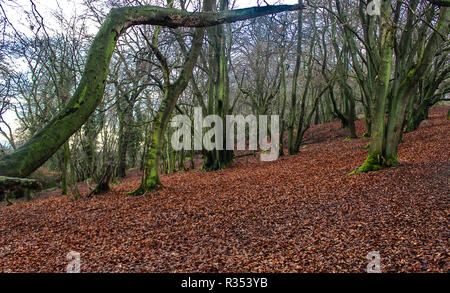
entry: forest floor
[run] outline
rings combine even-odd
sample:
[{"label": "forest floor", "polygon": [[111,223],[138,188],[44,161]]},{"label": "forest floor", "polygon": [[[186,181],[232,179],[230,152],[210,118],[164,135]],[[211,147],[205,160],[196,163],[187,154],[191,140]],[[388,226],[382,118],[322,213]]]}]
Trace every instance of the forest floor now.
[{"label": "forest floor", "polygon": [[[369,252],[378,251],[381,256],[381,268],[383,272],[449,272],[450,166],[450,121],[445,119],[448,107],[439,107],[432,110],[429,120],[423,123],[418,131],[405,135],[399,151],[400,166],[366,174],[346,175],[363,163],[367,152],[363,147],[368,143],[368,139],[346,140],[347,131],[339,129],[339,122],[316,126],[310,129],[300,154],[273,162],[260,162],[254,157],[241,158],[230,168],[219,172],[205,173],[198,171],[184,172],[162,177],[163,188],[140,198],[125,195],[140,184],[139,172],[134,171],[109,193],[89,199],[70,201],[66,196],[44,196],[34,201],[0,208],[0,272],[64,272],[68,262],[66,256],[71,250],[81,253],[81,272],[365,272],[368,261],[366,257]],[[364,121],[358,121],[358,134],[364,133]]]}]

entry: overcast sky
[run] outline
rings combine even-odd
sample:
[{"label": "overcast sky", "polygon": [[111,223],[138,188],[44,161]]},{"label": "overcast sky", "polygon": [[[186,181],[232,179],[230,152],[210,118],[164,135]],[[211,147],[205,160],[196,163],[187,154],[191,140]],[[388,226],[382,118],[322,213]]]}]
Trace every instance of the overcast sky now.
[{"label": "overcast sky", "polygon": [[[51,11],[61,9],[68,19],[75,13],[73,12],[81,13],[84,9],[81,4],[84,0],[34,0],[38,10],[43,16],[46,23],[51,22],[52,18]],[[30,0],[0,0],[10,20],[13,24],[17,24],[22,21],[26,21],[26,17],[23,12],[23,9],[20,9],[20,5],[29,11],[30,9]],[[263,0],[236,0],[236,8],[242,8],[256,6],[258,2],[264,3],[260,5],[265,5]],[[267,0],[265,1],[271,5],[276,4],[293,4],[298,3],[298,0]]]}]

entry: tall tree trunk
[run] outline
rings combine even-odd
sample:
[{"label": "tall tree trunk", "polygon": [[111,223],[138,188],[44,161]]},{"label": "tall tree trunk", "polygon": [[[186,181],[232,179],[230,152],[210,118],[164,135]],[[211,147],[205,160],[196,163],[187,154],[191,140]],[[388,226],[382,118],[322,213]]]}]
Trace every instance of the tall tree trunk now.
[{"label": "tall tree trunk", "polygon": [[[208,58],[210,74],[209,78],[208,109],[208,114],[220,116],[224,126],[225,124],[227,115],[231,114],[230,111],[228,67],[229,55],[227,55],[227,40],[230,51],[231,49],[231,29],[229,26],[226,33],[224,24],[207,30],[210,46],[210,58]],[[227,167],[232,161],[234,156],[234,152],[229,150],[219,150],[205,151],[203,169],[210,171],[216,171]],[[219,7],[219,11],[228,11],[228,0],[220,0]],[[226,141],[226,134],[224,133],[223,141]]]},{"label": "tall tree trunk", "polygon": [[69,161],[70,151],[68,142],[67,142],[63,145],[62,160],[62,164],[61,168],[62,172],[61,179],[61,194],[64,195],[68,195],[68,189],[69,165]]},{"label": "tall tree trunk", "polygon": [[[193,69],[196,63],[202,47],[205,30],[204,28],[197,28],[194,34],[190,51],[183,66],[182,70],[177,80],[172,84],[166,84],[164,95],[161,105],[153,121],[152,138],[147,154],[144,169],[143,175],[140,187],[129,194],[137,196],[144,194],[160,185],[159,169],[162,145],[164,144],[164,135],[171,115],[176,106],[179,97],[184,91],[192,77]],[[211,4],[210,0],[205,0],[205,9],[209,12],[211,9]]]},{"label": "tall tree trunk", "polygon": [[[174,85],[170,85],[168,89],[165,92],[162,103],[153,121],[153,125],[150,146],[149,146],[145,160],[144,171],[140,187],[136,190],[130,193],[132,195],[142,195],[161,184],[160,180],[159,171],[160,161],[162,149],[162,145],[164,144],[164,134],[172,112],[176,105],[179,95],[181,95],[182,91],[175,92]],[[203,40],[204,29],[199,29],[196,33],[196,37],[194,38],[193,49],[197,48],[197,52],[192,55],[196,59],[198,55],[197,55]],[[186,81],[186,85],[190,77],[188,76],[181,79]],[[185,70],[182,74],[188,74]]]},{"label": "tall tree trunk", "polygon": [[134,103],[128,103],[127,107],[123,113],[119,113],[119,137],[118,148],[119,146],[118,155],[118,160],[117,177],[126,177],[127,161],[127,155],[128,145],[130,141],[130,125],[132,121],[133,117],[133,113]]},{"label": "tall tree trunk", "polygon": [[[315,14],[313,14],[313,36],[310,43],[308,59],[306,65],[307,70],[306,80],[303,91],[298,122],[297,130],[295,138],[290,135],[290,139],[292,139],[290,149],[290,154],[292,155],[298,153],[305,133],[310,127],[313,115],[316,110],[318,105],[318,101],[325,92],[327,87],[319,94],[313,99],[314,94],[310,94],[312,91],[310,87],[312,81],[313,65],[313,60],[314,50],[316,42],[317,30]],[[311,108],[308,114],[307,112],[307,98],[311,96],[312,101]]]},{"label": "tall tree trunk", "polygon": [[369,153],[364,163],[356,172],[367,172],[381,169],[383,162],[383,154],[385,138],[386,118],[386,105],[392,66],[393,62],[394,30],[391,23],[391,1],[385,0],[382,3],[380,22],[380,36],[379,59],[378,73],[375,82],[374,94],[375,101],[371,127],[371,135]]},{"label": "tall tree trunk", "polygon": [[346,97],[346,108],[347,126],[350,131],[350,138],[358,138],[356,131],[356,126],[355,121],[356,121],[355,98],[353,92],[353,91],[347,83],[345,86],[344,92]]},{"label": "tall tree trunk", "polygon": [[[297,17],[298,21],[297,41],[296,52],[296,60],[294,72],[292,80],[291,104],[289,124],[288,130],[289,130],[288,142],[289,150],[289,154],[293,156],[296,152],[295,147],[294,129],[296,118],[296,111],[297,95],[298,81],[301,64],[302,51],[303,29],[303,12],[304,11],[300,10]],[[303,0],[299,0],[299,5],[303,4]]]},{"label": "tall tree trunk", "polygon": [[385,166],[394,166],[398,165],[398,147],[403,129],[404,118],[406,109],[410,101],[417,89],[418,83],[423,77],[432,62],[437,50],[444,40],[441,35],[448,35],[450,16],[450,8],[441,8],[439,20],[437,27],[437,31],[434,31],[424,51],[424,54],[420,61],[410,70],[405,78],[400,85],[399,90],[394,93],[391,104],[389,118],[387,128],[385,158]]},{"label": "tall tree trunk", "polygon": [[279,139],[279,143],[280,151],[279,155],[282,156],[284,155],[284,147],[285,147],[283,138],[284,138],[285,127],[286,123],[284,119],[285,115],[286,108],[287,94],[286,71],[285,68],[285,58],[284,54],[283,49],[279,49],[280,64],[281,70],[280,75],[281,73],[282,90],[282,94],[281,111],[280,115],[281,119],[281,126]]},{"label": "tall tree trunk", "polygon": [[117,177],[122,178],[126,176],[126,162],[127,152],[128,138],[125,130],[123,125],[121,125],[120,128],[119,132],[119,136],[118,149],[119,147],[118,154],[118,162],[117,173]]}]

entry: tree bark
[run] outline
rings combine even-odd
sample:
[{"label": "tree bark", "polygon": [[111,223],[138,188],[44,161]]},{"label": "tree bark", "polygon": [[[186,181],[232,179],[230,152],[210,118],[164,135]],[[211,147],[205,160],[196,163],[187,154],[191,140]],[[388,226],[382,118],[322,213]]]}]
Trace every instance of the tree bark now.
[{"label": "tree bark", "polygon": [[427,70],[431,65],[437,50],[442,42],[444,41],[441,34],[446,35],[449,30],[450,12],[449,8],[443,7],[441,10],[439,20],[437,27],[437,31],[434,31],[424,51],[424,55],[418,63],[409,71],[407,75],[401,83],[397,92],[395,92],[392,100],[390,110],[386,136],[386,147],[384,155],[386,166],[394,166],[398,165],[398,147],[403,129],[404,118],[406,109],[412,97],[416,91],[419,82],[424,76]]},{"label": "tree bark", "polygon": [[61,170],[62,168],[61,183],[61,194],[64,195],[68,195],[68,187],[69,167],[69,162],[70,150],[68,142],[66,142],[63,146],[62,162]]},{"label": "tree bark", "polygon": [[[291,103],[290,115],[288,128],[289,132],[288,140],[289,154],[292,155],[296,154],[295,146],[294,129],[295,122],[296,118],[296,111],[297,95],[298,81],[301,64],[302,51],[303,29],[303,12],[301,9],[298,13],[298,26],[297,37],[296,56],[296,60],[295,67],[292,80]],[[302,5],[303,1],[299,0],[299,5]]]},{"label": "tree bark", "polygon": [[[211,92],[209,103],[214,106],[208,114],[213,115],[217,115],[222,118],[223,125],[225,125],[226,115],[230,115],[229,94],[228,63],[228,57],[226,51],[227,40],[231,40],[231,31],[226,34],[224,24],[216,27],[208,29],[207,33],[209,41],[211,45],[210,49],[213,54],[209,60],[210,72],[214,73],[210,77],[209,83]],[[209,171],[216,171],[225,168],[233,161],[234,153],[233,151],[225,150],[214,150],[206,152],[205,150],[203,169]],[[219,7],[219,11],[228,11],[228,0],[220,0]],[[224,133],[223,141],[226,141],[226,134]],[[227,45],[231,47],[231,43]]]},{"label": "tree bark", "polygon": [[380,22],[380,38],[378,74],[375,80],[375,89],[374,87],[375,98],[374,111],[371,126],[371,135],[369,153],[364,163],[356,172],[364,172],[375,171],[381,169],[383,164],[383,152],[385,137],[386,119],[385,115],[386,111],[387,98],[393,61],[394,33],[394,29],[391,24],[391,1],[384,0],[382,4],[382,14]]},{"label": "tree bark", "polygon": [[121,113],[119,113],[119,137],[118,148],[119,146],[118,155],[118,159],[117,176],[121,178],[126,177],[127,161],[127,157],[128,145],[130,141],[130,125],[132,121],[133,117],[134,102],[133,99],[131,103],[130,101],[127,106],[126,104],[126,109]]}]

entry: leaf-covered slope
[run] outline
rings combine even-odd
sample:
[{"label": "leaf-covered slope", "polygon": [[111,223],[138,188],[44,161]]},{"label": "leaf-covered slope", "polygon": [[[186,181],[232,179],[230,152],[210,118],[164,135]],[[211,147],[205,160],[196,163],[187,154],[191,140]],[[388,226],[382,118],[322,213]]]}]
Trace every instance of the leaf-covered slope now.
[{"label": "leaf-covered slope", "polygon": [[[365,159],[367,139],[345,141],[345,134],[336,123],[312,127],[308,134],[307,145],[297,156],[284,158],[272,163],[261,163],[252,158],[243,158],[231,168],[220,172],[204,173],[197,171],[162,177],[163,187],[156,192],[142,197],[130,197],[125,194],[140,184],[139,174],[127,178],[110,193],[98,197],[71,202],[65,197],[53,197],[7,207],[0,208],[0,271],[27,272],[63,272],[67,266],[66,254],[73,250],[81,253],[82,271],[87,272],[364,272],[367,264],[366,255],[372,251],[380,251],[383,272],[399,272],[448,271],[450,144],[450,121],[446,120],[447,108],[441,107],[432,111],[431,118],[416,132],[405,135],[399,154],[401,166],[378,172],[348,176]],[[358,121],[358,134],[364,133],[363,122]]]}]

